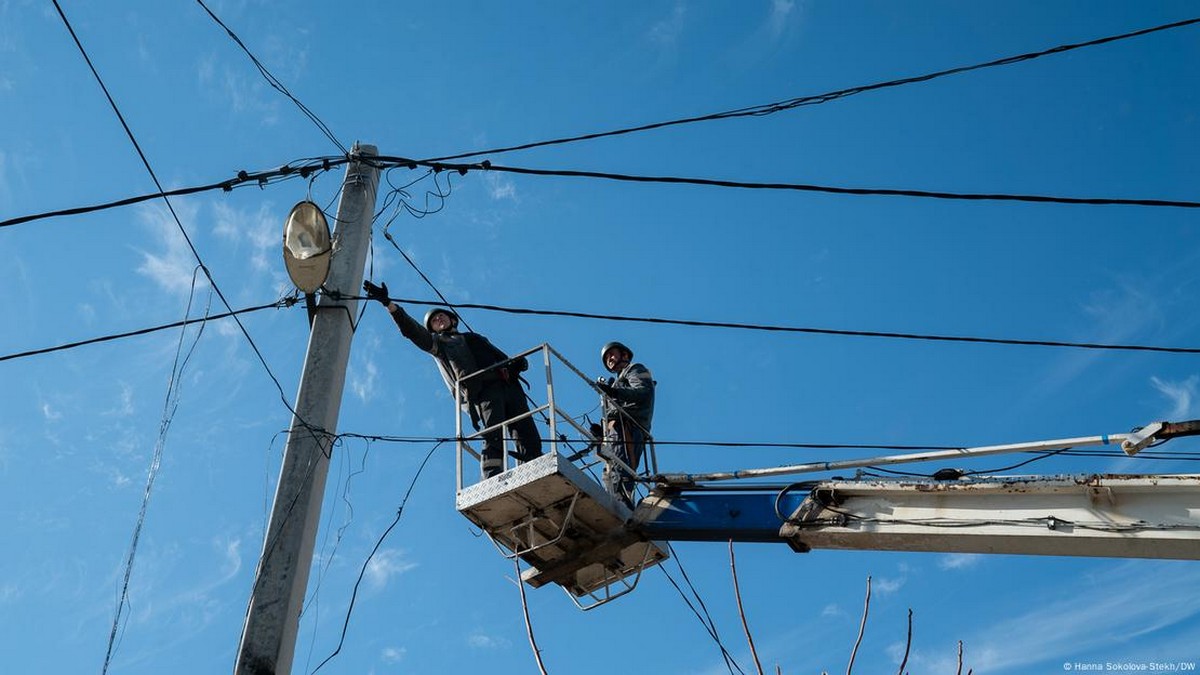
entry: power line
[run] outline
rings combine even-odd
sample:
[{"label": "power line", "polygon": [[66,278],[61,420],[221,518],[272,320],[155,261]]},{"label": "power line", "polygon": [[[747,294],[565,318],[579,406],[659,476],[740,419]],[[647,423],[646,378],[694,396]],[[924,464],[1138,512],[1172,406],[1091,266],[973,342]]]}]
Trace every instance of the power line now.
[{"label": "power line", "polygon": [[[228,311],[232,313],[233,309],[208,269],[182,223],[163,187],[136,138],[62,9],[57,0],[53,0],[54,6],[101,89],[162,198],[191,252],[212,288]],[[280,382],[273,373],[255,342],[236,314],[231,314],[233,318],[266,372],[276,387],[282,401],[287,409],[295,415],[295,411],[289,402]]]},{"label": "power line", "polygon": [[90,213],[134,204],[164,197],[190,195],[219,189],[228,192],[234,189],[256,183],[260,188],[270,184],[298,176],[304,178],[346,163],[349,159],[325,157],[308,160],[299,160],[306,163],[296,167],[290,163],[282,166],[278,169],[256,172],[239,171],[234,178],[204,185],[151,193],[88,206],[75,207],[21,216],[0,221],[0,228],[44,219]]},{"label": "power line", "polygon": [[473,309],[523,315],[552,316],[652,324],[822,335],[986,344],[1017,346],[1030,346],[1185,354],[1200,354],[1200,348],[1172,347],[1148,345],[1000,338],[909,333],[888,331],[873,331],[770,325],[717,321],[693,320],[606,314],[560,310],[543,310],[474,303],[440,303],[424,300],[392,298],[399,303],[422,305],[434,305],[445,304],[454,309]]},{"label": "power line", "polygon": [[[1100,350],[1137,351],[1182,354],[1200,354],[1200,348],[1191,348],[1125,344],[1113,344],[957,336],[799,327],[614,315],[558,310],[541,310],[472,303],[454,303],[423,300],[395,298],[398,303],[421,305],[445,305],[455,309],[474,309],[517,314],[565,317],[669,325],[826,335],[994,344],[1016,346],[1038,346]],[[191,319],[43,348],[14,353],[0,356],[0,362],[39,355],[181,327],[195,323],[260,311],[264,309],[290,307],[296,303],[296,298],[290,297],[280,301],[209,316],[205,319]],[[930,449],[924,446],[917,448],[899,446],[890,449]],[[739,447],[738,443],[719,443],[728,447]],[[826,445],[813,445],[808,447],[822,448]],[[661,444],[670,444],[666,441],[656,441]],[[797,447],[792,444],[780,447]],[[869,446],[877,449],[884,446]]]},{"label": "power line", "polygon": [[677,554],[669,542],[664,542],[671,556],[700,607],[699,611],[692,603],[679,585],[666,569],[664,565],[658,565],[659,568],[679,594],[681,598],[705,628],[709,635],[717,646],[731,675],[736,668],[738,673],[745,675],[745,672],[729,652],[720,637],[712,617],[698,592],[688,576]]},{"label": "power line", "polygon": [[[965,193],[883,188],[859,188],[791,183],[734,181],[714,179],[664,176],[649,176],[587,171],[538,169],[494,165],[487,161],[475,164],[449,164],[391,156],[382,156],[372,163],[383,168],[405,168],[428,167],[435,172],[451,170],[464,174],[470,171],[488,170],[528,175],[594,178],[626,182],[680,184],[749,189],[803,191],[860,196],[895,196],[975,201],[1009,201],[1074,205],[1118,205],[1151,207],[1200,208],[1200,202],[1183,200],[1120,198],[1085,198],[1060,196],[993,193]],[[325,171],[348,162],[347,158],[326,157],[310,160],[322,164],[297,167],[285,165],[279,169],[252,173],[240,170],[236,178],[204,185],[156,192],[89,206],[75,207],[33,214],[0,220],[0,228],[50,218],[83,214],[134,204],[166,196],[190,195],[220,189],[227,191],[253,183],[261,187],[295,176],[306,177],[315,171]],[[428,207],[428,197],[446,198],[440,191],[428,192],[426,209],[417,209],[406,202],[400,205],[416,217],[423,217],[441,209]]]},{"label": "power line", "polygon": [[1058,46],[1049,49],[1007,57],[973,65],[957,67],[922,75],[886,81],[791,99],[715,113],[607,131],[445,156],[428,160],[435,162],[516,151],[647,131],[672,126],[724,119],[753,116],[763,116],[803,106],[817,105],[862,93],[932,80],[971,71],[1014,64],[1047,56],[1114,42],[1200,23],[1200,17],[1083,42]]},{"label": "power line", "polygon": [[484,170],[525,175],[600,179],[622,182],[692,185],[741,189],[808,192],[863,196],[889,196],[970,201],[997,201],[1058,204],[1063,205],[1126,206],[1181,208],[1200,208],[1199,201],[1133,198],[1082,197],[1002,193],[966,193],[894,188],[860,188],[799,183],[741,181],[695,177],[640,175],[582,170],[544,169],[495,165],[487,161],[470,164],[450,164],[395,157],[379,157],[384,161],[393,161],[400,165],[431,167],[458,171],[461,175],[472,170]]},{"label": "power line", "polygon": [[324,135],[338,147],[344,156],[349,156],[350,152],[337,138],[329,127],[314,113],[288,90],[284,84],[269,71],[249,49],[241,39],[201,0],[196,1],[204,10],[230,37],[246,54],[270,86],[280,92],[294,103],[302,113],[312,121]]},{"label": "power line", "polygon": [[237,315],[255,312],[270,308],[289,307],[296,303],[297,298],[287,298],[285,300],[204,317],[196,319],[187,319],[166,324],[59,345],[5,355],[0,355],[0,362],[61,351],[89,345],[148,334],[155,332],[188,326],[197,323],[204,323]]},{"label": "power line", "polygon": [[370,554],[364,562],[354,586],[339,641],[337,646],[332,653],[323,660],[312,672],[313,675],[318,671],[339,653],[344,643],[359,587],[370,562],[381,546],[388,535],[399,523],[408,500],[427,463],[442,444],[439,440],[430,450],[422,461],[414,475],[398,507],[395,518],[378,539]]},{"label": "power line", "polygon": [[[452,307],[457,307],[452,303],[450,303],[446,297],[420,268],[410,256],[399,246],[390,233],[385,230],[384,235],[385,239],[396,249],[410,266],[420,277],[434,292],[440,299],[440,304]],[[465,318],[459,315],[459,319],[468,330],[473,330]]]},{"label": "power line", "polygon": [[[134,563],[154,484],[160,468],[165,449],[166,437],[178,407],[183,373],[201,337],[206,323],[202,320],[196,335],[181,364],[179,355],[183,354],[185,331],[180,332],[170,377],[168,382],[158,434],[154,448],[141,503],[125,561],[123,580],[108,641],[102,672],[107,674],[115,648],[117,635],[123,610],[128,606],[128,594]],[[199,270],[199,265],[193,273],[185,317],[190,314]],[[207,315],[209,306],[204,309]]]},{"label": "power line", "polygon": [[[959,450],[966,449],[968,445],[929,445],[866,443],[782,442],[693,440],[664,440],[654,439],[655,446],[768,448],[777,449],[881,450],[916,451]],[[1099,457],[1172,461],[1200,461],[1200,452],[1176,451],[1144,451],[1130,457],[1120,450],[1090,450],[1070,449],[1061,451],[1024,451],[1020,454],[1039,454],[1051,453],[1077,457]],[[356,433],[341,433],[337,438],[351,438],[377,442],[406,445],[413,444],[424,445],[433,442],[455,442],[456,437],[375,435]]]}]

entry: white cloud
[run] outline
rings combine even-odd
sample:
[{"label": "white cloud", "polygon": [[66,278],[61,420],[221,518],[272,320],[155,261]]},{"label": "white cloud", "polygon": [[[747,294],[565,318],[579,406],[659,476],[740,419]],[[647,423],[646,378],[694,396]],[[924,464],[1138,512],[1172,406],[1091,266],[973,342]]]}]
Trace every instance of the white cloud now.
[{"label": "white cloud", "polygon": [[1149,564],[1139,561],[1117,566],[1086,582],[1087,589],[1104,589],[1101,593],[1086,593],[1086,601],[1081,601],[1080,583],[1063,589],[1057,598],[1045,598],[1029,611],[983,628],[978,634],[963,641],[975,647],[972,662],[977,672],[1028,672],[1028,665],[1044,661],[1060,661],[1079,654],[1101,654],[1103,649],[1149,648],[1146,637],[1170,626],[1194,623],[1200,612],[1190,593],[1168,590],[1195,588],[1200,584],[1200,570],[1191,564],[1172,561]]},{"label": "white cloud", "polygon": [[63,417],[62,413],[53,409],[49,403],[42,403],[42,414],[47,421],[60,421]]},{"label": "white cloud", "polygon": [[[0,149],[0,203],[9,203],[11,200],[11,190],[9,187],[8,172],[7,167],[8,161],[6,153]],[[0,81],[0,91],[6,91],[12,88],[10,86],[6,87],[2,84],[8,80]]]},{"label": "white cloud", "polygon": [[511,643],[506,639],[501,637],[489,636],[477,630],[467,638],[468,645],[473,648],[478,649],[495,649],[508,647]]},{"label": "white cloud", "polygon": [[948,554],[940,557],[937,564],[940,569],[947,570],[954,570],[970,568],[975,566],[981,562],[983,557],[977,554]]},{"label": "white cloud", "polygon": [[872,588],[873,592],[883,595],[894,593],[904,585],[906,578],[887,579],[889,578],[878,578],[872,580]]},{"label": "white cloud", "polygon": [[353,392],[362,402],[367,403],[373,398],[376,392],[376,384],[378,377],[378,368],[373,361],[367,361],[365,365],[362,369],[356,369],[351,374],[351,388]]},{"label": "white cloud", "polygon": [[406,560],[404,551],[400,549],[382,549],[375,554],[367,565],[365,574],[369,587],[374,590],[381,590],[394,577],[415,568],[417,564]]},{"label": "white cloud", "polygon": [[[1165,324],[1165,313],[1152,288],[1144,282],[1135,280],[1120,280],[1114,287],[1093,292],[1079,308],[1081,329],[1078,337],[1090,342],[1107,343],[1128,342],[1151,329]],[[1074,381],[1103,356],[1100,350],[1076,350],[1067,355],[1048,370],[1022,403],[1027,405],[1051,396]],[[1017,410],[1015,405],[1010,410]]]},{"label": "white cloud", "polygon": [[767,26],[769,33],[773,39],[778,39],[784,32],[788,25],[788,21],[795,7],[795,0],[773,0],[771,4],[771,12],[768,19]]},{"label": "white cloud", "polygon": [[844,615],[845,613],[839,605],[835,604],[828,604],[822,609],[821,616],[824,617],[831,617]]},{"label": "white cloud", "polygon": [[256,72],[247,73],[229,66],[219,66],[215,56],[211,55],[201,60],[197,68],[197,74],[199,83],[217,97],[224,98],[234,112],[257,118],[263,125],[273,125],[278,121],[280,103],[275,93]]},{"label": "white cloud", "polygon": [[97,312],[93,304],[87,303],[81,303],[78,307],[80,316],[83,322],[89,324],[94,323],[97,316]]},{"label": "white cloud", "polygon": [[249,245],[251,266],[256,271],[276,271],[281,267],[279,249],[281,245],[280,222],[273,203],[263,201],[255,212],[240,211],[223,203],[217,203],[214,208],[215,223],[213,231],[216,235],[231,241],[238,245],[245,243]]},{"label": "white cloud", "polygon": [[127,382],[118,382],[120,392],[115,406],[101,413],[102,415],[111,416],[126,417],[132,415],[134,411],[133,402],[133,389]]},{"label": "white cloud", "polygon": [[123,472],[115,466],[105,466],[100,469],[107,474],[110,486],[114,488],[123,488],[131,485],[133,481],[131,477]]},{"label": "white cloud", "polygon": [[[196,262],[185,238],[174,219],[165,208],[154,206],[145,206],[138,211],[138,217],[150,231],[154,242],[159,246],[157,251],[140,251],[144,259],[137,272],[149,278],[166,292],[185,294],[191,289]],[[178,203],[174,205],[181,220],[186,222],[194,217],[197,208]],[[197,278],[197,288],[202,287],[208,282],[200,274]]]},{"label": "white cloud", "polygon": [[483,175],[488,192],[492,199],[498,201],[507,199],[515,202],[519,201],[516,192],[515,182],[511,178],[490,172]]},{"label": "white cloud", "polygon": [[218,334],[224,337],[240,337],[242,333],[235,320],[231,317],[230,318],[219,320],[214,323],[210,321],[209,326],[214,326]]},{"label": "white cloud", "polygon": [[366,403],[372,400],[378,392],[379,371],[377,355],[381,348],[381,340],[377,334],[372,333],[369,338],[357,338],[360,351],[356,351],[355,356],[352,360],[349,376],[349,382],[351,390],[362,402]]},{"label": "white cloud", "polygon": [[676,1],[670,15],[656,22],[649,30],[647,34],[649,39],[654,43],[666,49],[673,49],[678,43],[684,29],[686,14],[686,6],[682,1]]},{"label": "white cloud", "polygon": [[1198,411],[1196,410],[1197,392],[1197,387],[1200,382],[1200,376],[1193,375],[1180,382],[1174,382],[1151,376],[1151,382],[1156,389],[1167,398],[1171,406],[1170,411],[1164,416],[1169,419],[1176,420],[1194,417]]},{"label": "white cloud", "polygon": [[398,648],[394,647],[385,647],[382,651],[380,656],[381,660],[388,664],[392,664],[399,663],[407,655],[407,649],[402,647]]}]

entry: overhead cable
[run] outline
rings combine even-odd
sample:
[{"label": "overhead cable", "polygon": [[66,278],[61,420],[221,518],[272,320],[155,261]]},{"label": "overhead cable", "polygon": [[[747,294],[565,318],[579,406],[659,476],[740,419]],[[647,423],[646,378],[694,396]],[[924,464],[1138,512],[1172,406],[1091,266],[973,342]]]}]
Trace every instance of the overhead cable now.
[{"label": "overhead cable", "polygon": [[808,192],[863,196],[887,196],[969,201],[992,201],[1042,203],[1068,205],[1163,207],[1174,208],[1200,208],[1200,201],[1138,198],[1083,197],[1004,193],[969,193],[896,188],[864,188],[781,182],[757,182],[693,177],[640,175],[583,170],[547,169],[496,165],[487,161],[470,164],[455,164],[413,160],[400,157],[379,157],[384,161],[392,161],[412,167],[423,166],[444,170],[456,170],[462,175],[473,169],[536,176],[585,178],[638,183],[692,185],[741,189]]},{"label": "overhead cable", "polygon": [[862,93],[928,81],[944,77],[982,69],[1009,65],[1052,55],[1133,38],[1153,33],[1189,26],[1200,22],[1200,17],[1078,43],[1062,45],[1040,51],[1011,56],[977,64],[952,68],[921,75],[864,85],[732,110],[613,130],[445,156],[429,159],[436,162],[486,155],[491,155],[647,131],[666,127],[724,119],[754,116],[763,116],[799,107],[821,104]]},{"label": "overhead cable", "polygon": [[[874,443],[767,442],[749,441],[681,440],[660,440],[655,438],[654,446],[719,447],[789,449],[876,450],[919,451],[964,450],[967,445],[909,445]],[[1093,457],[1171,461],[1200,461],[1200,452],[1178,451],[1143,451],[1131,457],[1120,450],[1094,450],[1068,449],[1051,451],[1029,450],[1017,454],[1045,455],[1050,454],[1077,457]],[[454,442],[456,437],[371,435],[359,433],[341,433],[337,438],[350,438],[401,445],[414,444],[424,445],[433,442]],[[877,467],[870,467],[880,471],[890,471]],[[920,477],[928,474],[912,474]]]},{"label": "overhead cable", "polygon": [[[1147,345],[1056,341],[956,336],[770,325],[615,315],[558,310],[543,310],[472,303],[457,304],[439,301],[393,298],[396,303],[435,306],[447,306],[454,309],[473,309],[525,315],[554,316],[600,320],[668,325],[839,336],[992,344],[1016,346],[1037,346],[1099,350],[1134,351],[1181,354],[1199,354],[1200,348],[1193,348]],[[44,354],[176,328],[205,320],[191,319],[48,347],[14,353],[0,356],[0,362]],[[210,315],[207,320],[215,320],[272,308],[290,307],[296,303],[296,298],[290,297],[279,301],[219,314]],[[897,447],[888,449],[930,449],[924,445],[919,448]],[[810,447],[826,447],[821,444]],[[733,448],[737,444],[726,444]]]},{"label": "overhead cable", "polygon": [[10,360],[67,350],[79,347],[147,334],[186,326],[197,323],[203,323],[233,316],[255,312],[271,308],[280,308],[286,306],[290,306],[296,302],[296,298],[287,298],[285,300],[223,313],[208,315],[202,318],[188,319],[146,328],[130,331],[44,348],[4,355],[0,355],[0,362]]},{"label": "overhead cable", "polygon": [[699,609],[692,603],[679,585],[666,569],[665,565],[657,565],[658,569],[665,575],[687,606],[702,624],[706,631],[717,646],[731,675],[735,670],[742,675],[746,675],[744,670],[728,650],[719,635],[716,625],[701,596],[691,581],[682,565],[680,558],[669,541],[664,542],[674,562],[682,574],[684,579],[697,603]]},{"label": "overhead cable", "polygon": [[[1200,201],[1128,198],[1080,197],[994,193],[964,193],[888,188],[861,188],[778,182],[754,182],[667,176],[651,176],[575,170],[541,169],[493,165],[489,162],[470,164],[448,164],[386,155],[371,163],[382,168],[424,166],[436,172],[451,170],[464,174],[470,171],[488,170],[528,175],[590,178],[629,182],[660,184],[683,184],[731,188],[811,192],[863,196],[891,196],[973,201],[1007,201],[1072,205],[1198,208]],[[263,187],[277,180],[299,175],[304,178],[311,172],[328,169],[348,162],[346,158],[327,157],[315,159],[323,164],[320,168],[283,166],[279,169],[252,173],[240,171],[236,178],[200,186],[182,188],[125,198],[100,204],[56,210],[0,220],[0,228],[49,218],[83,214],[134,204],[166,196],[190,195],[218,189],[225,191],[255,183]],[[404,207],[418,218],[438,209],[419,210],[405,203]]]},{"label": "overhead cable", "polygon": [[[158,191],[197,263],[207,279],[211,287],[227,310],[232,313],[233,309],[207,267],[182,223],[163,187],[136,138],[104,82],[63,11],[57,0],[52,0],[55,8],[102,91]],[[281,384],[251,336],[236,314],[231,314],[234,320],[267,374],[274,384],[285,407],[296,416],[296,411],[288,400]]]},{"label": "overhead cable", "polygon": [[285,85],[269,71],[249,49],[245,44],[202,0],[196,1],[204,10],[230,37],[243,51],[249,58],[270,86],[291,100],[305,116],[309,118],[318,128],[345,156],[349,156],[350,152],[337,138],[330,128],[313,112],[290,92]]},{"label": "overhead cable", "polygon": [[[167,435],[178,407],[183,373],[193,354],[207,323],[201,320],[200,327],[181,361],[184,348],[186,331],[180,332],[167,388],[157,436],[138,514],[126,555],[122,580],[101,673],[107,673],[116,647],[118,630],[124,610],[129,606],[128,597],[134,563],[154,484],[160,469],[164,454]],[[198,265],[193,271],[185,317],[190,315],[200,269]],[[207,304],[205,310],[206,316],[209,309]],[[210,303],[212,294],[210,289],[209,296]]]},{"label": "overhead cable", "polygon": [[394,519],[380,536],[362,566],[351,595],[339,641],[335,649],[312,671],[310,675],[314,674],[339,654],[343,646],[359,588],[371,561],[382,545],[387,536],[399,523],[410,496],[425,467],[443,442],[439,441],[428,452],[415,472],[399,505]]},{"label": "overhead cable", "polygon": [[1135,351],[1183,354],[1200,354],[1200,348],[1174,347],[1147,345],[978,337],[895,332],[770,325],[729,322],[661,318],[606,314],[559,310],[543,310],[474,303],[449,304],[424,300],[393,298],[394,302],[421,305],[436,305],[445,304],[454,309],[474,309],[524,315],[553,316],[639,323],[791,333],[930,341],[1007,345],[1014,346],[1034,346],[1099,350]]},{"label": "overhead cable", "polygon": [[69,208],[15,217],[0,221],[0,228],[50,218],[84,214],[115,208],[166,197],[189,195],[220,189],[229,192],[236,188],[253,184],[257,184],[260,188],[277,181],[298,176],[302,178],[349,162],[346,158],[317,158],[295,167],[289,163],[278,169],[256,172],[239,171],[234,178],[199,186],[180,188],[140,195],[94,205]]}]

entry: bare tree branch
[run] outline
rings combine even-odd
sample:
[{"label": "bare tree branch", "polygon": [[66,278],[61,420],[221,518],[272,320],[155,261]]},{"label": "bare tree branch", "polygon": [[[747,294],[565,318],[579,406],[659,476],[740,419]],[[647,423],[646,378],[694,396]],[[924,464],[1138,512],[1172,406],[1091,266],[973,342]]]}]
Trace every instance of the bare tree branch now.
[{"label": "bare tree branch", "polygon": [[908,625],[905,652],[897,674],[898,675],[903,675],[907,660],[909,656],[912,638],[912,620],[913,612],[910,607],[908,610]]},{"label": "bare tree branch", "polygon": [[733,540],[729,539],[729,547],[730,561],[734,590],[740,617],[753,659],[759,675],[764,675],[763,671],[747,621],[743,607],[737,575],[734,551]]},{"label": "bare tree branch", "polygon": [[521,572],[519,559],[514,559],[516,570],[516,584],[520,591],[520,595],[526,628],[529,640],[539,671],[541,675],[547,675],[541,655],[540,650],[537,645],[531,623],[526,598],[523,582],[521,580]]},{"label": "bare tree branch", "polygon": [[957,666],[956,675],[961,675],[962,671],[963,643],[960,639],[957,644]]},{"label": "bare tree branch", "polygon": [[846,672],[847,675],[851,675],[857,651],[862,641],[868,616],[871,593],[871,576],[867,575],[866,594],[862,618],[860,624],[860,629],[856,641],[852,650]]}]

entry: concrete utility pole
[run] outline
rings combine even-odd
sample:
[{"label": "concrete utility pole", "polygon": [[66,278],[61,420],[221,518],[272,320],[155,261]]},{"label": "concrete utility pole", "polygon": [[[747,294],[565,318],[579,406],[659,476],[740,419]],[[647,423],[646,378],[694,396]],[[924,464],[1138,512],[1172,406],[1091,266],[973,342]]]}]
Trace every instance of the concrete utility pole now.
[{"label": "concrete utility pole", "polygon": [[[300,613],[306,590],[344,384],[358,301],[322,295],[314,320],[283,463],[236,662],[235,675],[286,675],[291,672]],[[334,235],[335,249],[325,287],[346,296],[358,296],[367,252],[380,171],[357,160],[378,155],[374,145],[356,145],[346,175]]]}]

